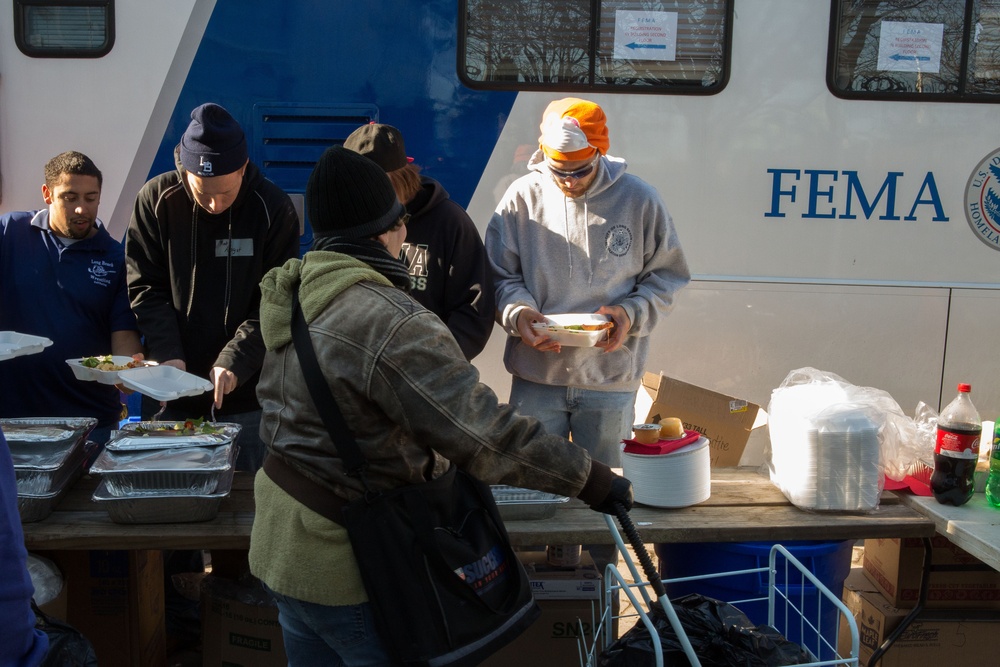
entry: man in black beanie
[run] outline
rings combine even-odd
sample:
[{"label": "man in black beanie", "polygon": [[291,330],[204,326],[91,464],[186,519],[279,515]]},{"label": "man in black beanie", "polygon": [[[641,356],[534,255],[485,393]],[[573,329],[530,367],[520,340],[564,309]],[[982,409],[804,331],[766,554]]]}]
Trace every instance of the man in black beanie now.
[{"label": "man in black beanie", "polygon": [[[270,269],[298,254],[299,220],[290,198],[249,162],[246,139],[239,123],[221,106],[207,102],[192,111],[190,122],[175,151],[176,170],[154,177],[139,191],[125,240],[129,297],[147,348],[147,358],[211,380],[215,392],[171,400],[161,418],[172,421],[202,418],[241,424],[237,469],[254,471],[261,466],[265,450],[259,436],[260,409],[256,397],[256,386],[265,350],[259,329],[260,278]],[[149,417],[158,407],[147,401],[143,415]]]},{"label": "man in black beanie", "polygon": [[[453,464],[488,483],[505,484],[579,497],[596,510],[610,513],[614,502],[632,507],[632,484],[564,438],[547,434],[539,422],[499,403],[440,319],[406,294],[410,276],[399,257],[408,218],[381,166],[339,145],[325,150],[307,182],[306,207],[316,235],[315,246],[301,258],[269,271],[262,282],[261,326],[267,350],[258,391],[263,411],[261,429],[270,452],[254,481],[255,513],[249,557],[251,571],[275,594],[289,665],[396,665],[373,620],[372,604],[399,604],[398,600],[369,598],[358,567],[379,568],[379,576],[393,577],[377,563],[357,563],[346,528],[329,518],[328,509],[362,497],[367,487],[376,492],[438,478]],[[363,482],[345,471],[347,467],[309,392],[292,338],[293,298],[297,295],[319,366],[361,454],[368,460]],[[494,573],[505,569],[500,556]],[[417,600],[416,608],[426,610],[426,601]],[[400,592],[412,582],[398,582]]]}]

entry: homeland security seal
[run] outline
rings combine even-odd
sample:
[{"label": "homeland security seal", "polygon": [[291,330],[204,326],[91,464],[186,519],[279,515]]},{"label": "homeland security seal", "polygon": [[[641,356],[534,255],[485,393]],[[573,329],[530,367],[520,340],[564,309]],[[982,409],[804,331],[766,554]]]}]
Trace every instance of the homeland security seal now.
[{"label": "homeland security seal", "polygon": [[984,158],[973,172],[967,184],[965,199],[965,214],[970,226],[980,240],[995,250],[1000,250],[1000,147]]},{"label": "homeland security seal", "polygon": [[632,233],[626,226],[618,224],[614,226],[607,232],[605,242],[607,248],[610,253],[619,257],[624,256],[628,251],[632,244]]}]

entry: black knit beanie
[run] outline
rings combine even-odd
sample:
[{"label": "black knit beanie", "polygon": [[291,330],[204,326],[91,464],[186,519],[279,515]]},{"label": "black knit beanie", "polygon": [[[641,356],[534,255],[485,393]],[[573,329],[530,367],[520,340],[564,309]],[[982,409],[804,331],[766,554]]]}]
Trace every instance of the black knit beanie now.
[{"label": "black knit beanie", "polygon": [[194,109],[191,113],[191,120],[180,142],[180,160],[186,171],[201,177],[211,177],[229,174],[238,171],[248,160],[248,151],[244,133],[240,125],[226,109],[214,103],[206,103]]},{"label": "black knit beanie", "polygon": [[337,236],[355,238],[376,236],[392,228],[405,211],[383,169],[369,159],[338,145],[329,148],[321,155],[308,180],[306,188],[306,209],[310,223],[316,236]]}]

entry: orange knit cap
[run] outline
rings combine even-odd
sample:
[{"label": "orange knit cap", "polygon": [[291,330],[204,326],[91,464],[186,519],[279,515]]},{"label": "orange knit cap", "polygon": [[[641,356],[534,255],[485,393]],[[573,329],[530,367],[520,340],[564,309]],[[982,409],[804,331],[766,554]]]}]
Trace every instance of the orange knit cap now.
[{"label": "orange knit cap", "polygon": [[550,158],[563,161],[572,161],[585,159],[597,153],[606,154],[609,147],[609,140],[605,114],[599,105],[589,101],[577,98],[564,98],[550,103],[543,114],[539,142],[542,151]]}]

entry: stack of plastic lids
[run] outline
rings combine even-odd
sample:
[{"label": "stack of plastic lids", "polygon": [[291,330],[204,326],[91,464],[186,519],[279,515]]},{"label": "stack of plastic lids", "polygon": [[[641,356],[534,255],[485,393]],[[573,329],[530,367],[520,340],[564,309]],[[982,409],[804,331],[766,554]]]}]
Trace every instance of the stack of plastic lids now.
[{"label": "stack of plastic lids", "polygon": [[711,484],[709,439],[698,435],[694,441],[677,449],[661,448],[668,453],[637,453],[643,451],[654,451],[653,447],[642,449],[627,446],[622,454],[623,475],[632,482],[635,502],[655,507],[670,508],[687,507],[707,500],[710,496]]},{"label": "stack of plastic lids", "polygon": [[781,446],[772,447],[773,478],[793,504],[804,509],[852,511],[865,511],[877,508],[881,491],[882,475],[877,424],[866,411],[845,405],[842,409],[829,409],[810,419],[801,421],[798,432],[786,432]]}]

